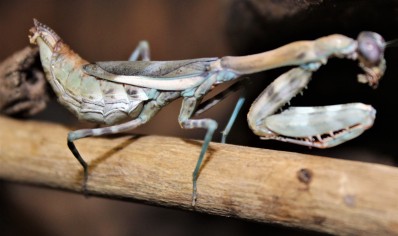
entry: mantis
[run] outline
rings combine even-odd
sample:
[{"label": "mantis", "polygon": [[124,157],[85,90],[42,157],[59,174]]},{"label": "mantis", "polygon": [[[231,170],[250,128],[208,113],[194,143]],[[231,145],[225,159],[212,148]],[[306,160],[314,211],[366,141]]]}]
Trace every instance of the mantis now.
[{"label": "mantis", "polygon": [[[358,136],[372,126],[375,118],[376,111],[372,106],[359,103],[355,103],[317,107],[290,107],[286,110],[278,114],[274,114],[280,107],[289,102],[292,97],[299,93],[306,87],[313,72],[320,67],[322,62],[313,62],[291,70],[282,75],[274,81],[263,91],[252,105],[248,114],[248,123],[253,132],[258,135],[263,139],[272,139],[302,145],[319,148],[327,148],[335,146],[352,139]],[[370,32],[362,32],[358,37],[357,41],[352,45],[356,50],[350,53],[344,52],[340,55],[336,54],[334,55],[354,59],[358,58],[361,66],[367,74],[363,75],[358,75],[358,81],[364,83],[369,83],[372,87],[376,88],[379,80],[384,73],[386,67],[384,57],[384,50],[386,45],[383,39],[380,35]]]},{"label": "mantis", "polygon": [[[373,123],[374,109],[364,104],[351,104],[313,108],[292,108],[282,113],[273,115],[277,109],[305,88],[313,73],[331,57],[337,57],[358,60],[365,74],[359,76],[360,82],[375,86],[385,71],[384,50],[384,39],[374,32],[364,32],[355,40],[345,36],[336,34],[309,41],[298,41],[267,52],[240,57],[204,58],[175,61],[150,61],[148,44],[141,42],[128,61],[114,61],[90,63],[71,50],[53,30],[35,19],[34,26],[31,30],[30,43],[38,45],[42,65],[48,81],[56,94],[59,102],[80,119],[107,125],[107,127],[71,131],[67,137],[67,145],[84,170],[83,188],[86,192],[88,177],[88,165],[82,157],[74,144],[76,140],[88,137],[125,132],[148,122],[160,109],[178,98],[183,98],[178,121],[183,129],[195,129],[199,128],[207,130],[199,157],[192,175],[192,205],[195,205],[197,197],[197,180],[202,161],[218,124],[213,119],[192,119],[193,116],[206,110],[218,102],[216,97],[210,102],[201,103],[204,96],[217,85],[229,81],[236,80],[243,75],[249,74],[284,66],[297,66],[279,77],[270,85],[265,90],[253,104],[248,115],[249,126],[257,134],[266,139],[275,139],[309,146],[320,147],[333,146],[357,136]],[[280,127],[282,123],[291,118],[287,128]],[[317,123],[316,120],[326,118],[324,123]],[[358,119],[352,119],[351,114],[358,114]],[[336,116],[340,122],[332,122]],[[322,139],[325,133],[331,137]],[[240,109],[240,102],[235,111]],[[306,132],[309,128],[314,132]],[[140,56],[142,61],[136,61]],[[236,117],[232,115],[231,122]],[[319,137],[316,141],[313,137]]]}]

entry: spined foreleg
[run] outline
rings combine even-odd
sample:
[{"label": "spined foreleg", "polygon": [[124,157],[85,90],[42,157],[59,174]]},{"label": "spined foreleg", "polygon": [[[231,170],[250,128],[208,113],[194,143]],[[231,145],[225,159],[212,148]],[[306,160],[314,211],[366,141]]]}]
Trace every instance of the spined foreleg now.
[{"label": "spined foreleg", "polygon": [[249,124],[254,133],[258,135],[263,139],[272,139],[307,146],[321,148],[326,148],[335,146],[359,136],[364,131],[372,126],[375,116],[375,111],[371,106],[360,103],[354,103],[338,105],[314,107],[292,107],[278,114],[273,114],[282,106],[303,89],[310,80],[312,72],[302,68],[295,68],[280,76],[263,91],[253,104],[249,112],[248,117]]}]

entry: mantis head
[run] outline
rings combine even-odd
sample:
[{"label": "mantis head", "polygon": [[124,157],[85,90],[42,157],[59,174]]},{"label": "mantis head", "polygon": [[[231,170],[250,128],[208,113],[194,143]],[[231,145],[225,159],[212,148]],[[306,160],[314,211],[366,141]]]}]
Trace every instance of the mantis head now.
[{"label": "mantis head", "polygon": [[385,48],[386,47],[386,43],[382,36],[376,33],[367,31],[365,31],[360,33],[357,40],[358,42],[358,48],[359,60],[366,65],[374,66],[379,64],[381,61],[383,57]]},{"label": "mantis head", "polygon": [[359,58],[361,68],[365,71],[365,74],[358,75],[358,81],[362,83],[367,83],[372,87],[376,88],[380,79],[383,75],[386,67],[384,56],[384,51],[386,47],[386,43],[382,36],[373,32],[365,31],[360,33],[357,39],[358,47],[357,45],[358,60]]}]

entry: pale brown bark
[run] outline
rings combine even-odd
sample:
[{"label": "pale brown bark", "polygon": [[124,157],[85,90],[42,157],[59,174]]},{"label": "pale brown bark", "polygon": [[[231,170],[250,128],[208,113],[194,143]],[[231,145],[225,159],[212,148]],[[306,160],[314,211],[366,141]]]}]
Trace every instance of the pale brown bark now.
[{"label": "pale brown bark", "polygon": [[[114,138],[89,138],[77,141],[77,147],[90,165],[88,188],[90,194],[130,200],[136,200],[158,205],[181,208],[225,216],[230,216],[262,222],[270,222],[295,227],[342,235],[398,235],[398,170],[394,167],[278,151],[222,144],[212,143],[199,177],[198,186],[198,200],[195,208],[191,207],[192,174],[201,146],[201,142],[170,137],[150,136],[133,137],[125,136]],[[56,124],[27,121],[21,121],[0,117],[0,179],[81,192],[82,169],[67,147],[66,140],[68,129]]]}]

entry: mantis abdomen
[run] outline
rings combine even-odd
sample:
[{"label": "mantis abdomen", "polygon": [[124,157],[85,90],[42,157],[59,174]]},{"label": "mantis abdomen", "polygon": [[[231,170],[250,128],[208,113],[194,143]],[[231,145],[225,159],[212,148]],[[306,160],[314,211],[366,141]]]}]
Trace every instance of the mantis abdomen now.
[{"label": "mantis abdomen", "polygon": [[89,63],[83,59],[77,54],[70,50],[68,46],[61,41],[58,41],[52,52],[40,38],[38,43],[44,45],[39,48],[42,50],[41,57],[43,67],[47,75],[48,80],[57,96],[60,103],[68,109],[81,120],[98,123],[113,124],[119,123],[129,118],[136,118],[140,113],[144,104],[149,98],[149,89],[136,87],[134,86],[115,83],[104,80],[98,79],[83,72],[82,65]]}]

